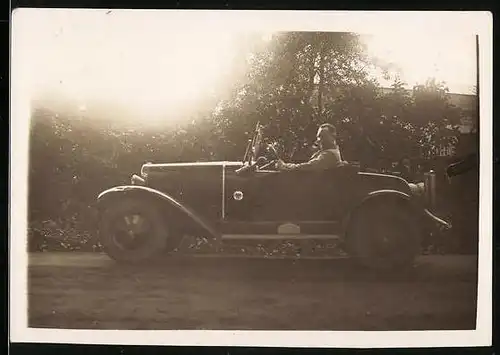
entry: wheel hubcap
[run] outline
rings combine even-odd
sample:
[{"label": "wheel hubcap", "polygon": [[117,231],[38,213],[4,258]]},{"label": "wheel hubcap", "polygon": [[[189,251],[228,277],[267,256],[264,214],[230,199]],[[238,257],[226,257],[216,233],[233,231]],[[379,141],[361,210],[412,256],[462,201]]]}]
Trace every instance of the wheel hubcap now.
[{"label": "wheel hubcap", "polygon": [[135,249],[141,245],[144,242],[146,235],[149,231],[150,226],[145,218],[139,214],[131,213],[117,218],[115,224],[114,242],[122,249]]},{"label": "wheel hubcap", "polygon": [[379,213],[378,219],[372,224],[374,238],[372,240],[372,247],[378,256],[382,258],[388,257],[398,252],[403,242],[400,234],[405,232],[402,228],[402,222],[397,218],[393,218],[385,211]]}]

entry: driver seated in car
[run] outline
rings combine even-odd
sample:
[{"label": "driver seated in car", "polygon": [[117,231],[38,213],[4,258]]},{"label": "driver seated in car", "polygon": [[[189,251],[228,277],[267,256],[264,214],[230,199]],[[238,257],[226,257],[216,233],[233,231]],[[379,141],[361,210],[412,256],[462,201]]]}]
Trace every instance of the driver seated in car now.
[{"label": "driver seated in car", "polygon": [[312,156],[307,162],[298,164],[290,163],[285,163],[282,159],[278,160],[277,165],[277,169],[286,171],[293,170],[322,171],[342,166],[346,164],[346,162],[342,160],[341,153],[336,141],[336,129],[332,124],[325,123],[320,126],[318,130],[316,143],[320,149],[315,153]]}]

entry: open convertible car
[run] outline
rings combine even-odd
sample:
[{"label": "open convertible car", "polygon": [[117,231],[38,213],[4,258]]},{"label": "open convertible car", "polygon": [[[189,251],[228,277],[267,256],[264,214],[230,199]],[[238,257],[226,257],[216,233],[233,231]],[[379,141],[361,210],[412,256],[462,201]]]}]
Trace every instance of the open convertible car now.
[{"label": "open convertible car", "polygon": [[287,240],[313,240],[336,239],[344,250],[363,265],[375,268],[398,268],[410,265],[421,250],[423,237],[435,228],[448,229],[452,226],[431,212],[436,196],[436,177],[432,171],[426,174],[425,181],[414,185],[396,176],[364,172],[350,164],[328,171],[277,171],[275,167],[278,154],[269,142],[264,143],[262,127],[258,124],[241,162],[144,163],[139,176],[133,174],[130,185],[114,187],[102,192],[98,197],[100,241],[108,255],[117,261],[134,263],[146,261],[176,247],[184,235],[204,236],[215,241],[218,246],[226,241]]}]

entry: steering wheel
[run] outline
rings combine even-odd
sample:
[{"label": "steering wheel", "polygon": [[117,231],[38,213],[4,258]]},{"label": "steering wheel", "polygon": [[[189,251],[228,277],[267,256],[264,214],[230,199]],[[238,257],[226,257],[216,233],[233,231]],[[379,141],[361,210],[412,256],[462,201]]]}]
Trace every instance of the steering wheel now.
[{"label": "steering wheel", "polygon": [[268,162],[267,163],[260,167],[259,168],[260,170],[264,170],[268,167],[276,163],[276,160],[272,160]]},{"label": "steering wheel", "polygon": [[270,143],[266,143],[266,152],[271,153],[272,156],[271,161],[264,156],[259,156],[254,163],[244,166],[236,171],[237,174],[242,174],[246,173],[260,169],[264,169],[276,163],[280,158],[279,154],[274,145]]},{"label": "steering wheel", "polygon": [[245,165],[236,171],[237,174],[240,175],[245,173],[252,172],[258,169],[259,169],[261,164],[265,164],[265,166],[270,165],[266,162],[268,162],[267,158],[263,157],[265,156],[260,156],[256,161],[251,164]]},{"label": "steering wheel", "polygon": [[270,161],[266,161],[266,163],[262,166],[258,167],[261,169],[264,169],[276,163],[280,158],[279,154],[274,145],[275,144],[269,143],[267,143],[266,150],[267,152],[271,153],[272,157]]}]

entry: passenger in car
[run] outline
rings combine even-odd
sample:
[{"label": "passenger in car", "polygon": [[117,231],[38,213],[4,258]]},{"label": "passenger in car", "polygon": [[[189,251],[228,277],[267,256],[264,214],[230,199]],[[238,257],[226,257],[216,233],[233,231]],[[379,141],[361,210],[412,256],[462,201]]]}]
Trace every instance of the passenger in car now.
[{"label": "passenger in car", "polygon": [[277,163],[277,168],[284,171],[293,170],[321,171],[342,166],[346,164],[342,159],[341,153],[338,145],[336,141],[336,128],[332,124],[325,123],[318,127],[316,144],[318,144],[320,148],[307,162],[298,164],[290,163],[286,163],[280,159]]}]

